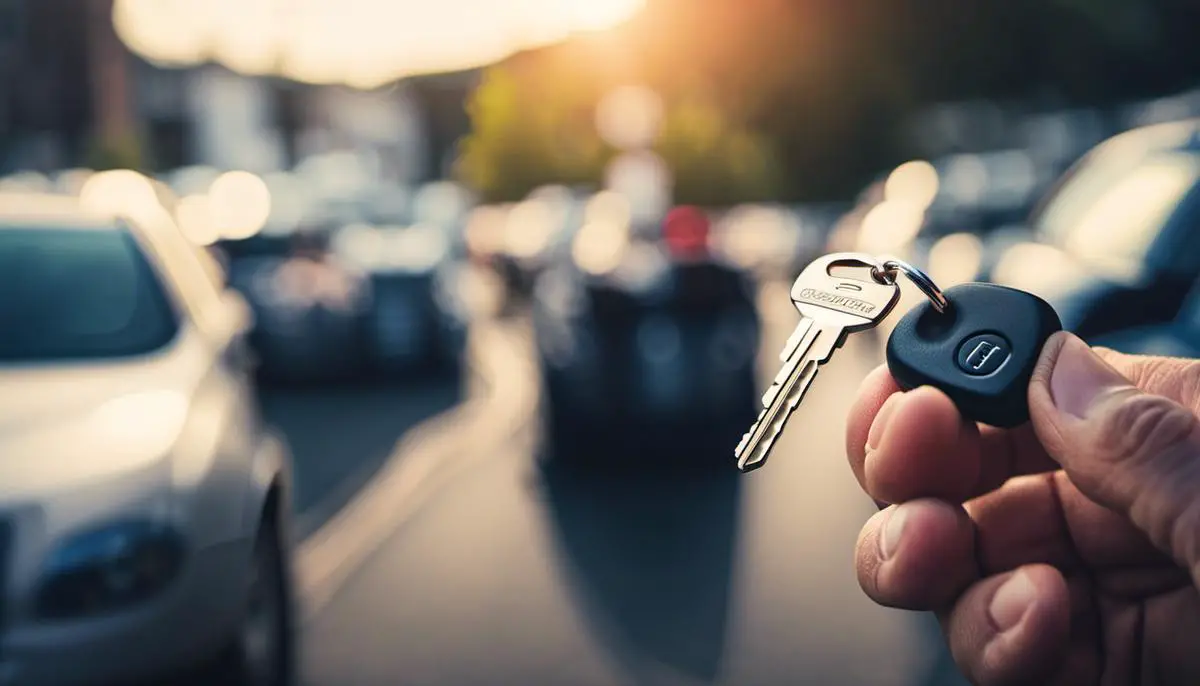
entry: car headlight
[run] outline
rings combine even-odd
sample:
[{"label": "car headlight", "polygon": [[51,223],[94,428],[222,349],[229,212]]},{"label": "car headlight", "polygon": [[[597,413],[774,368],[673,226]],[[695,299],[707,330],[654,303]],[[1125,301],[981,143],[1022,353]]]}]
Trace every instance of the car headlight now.
[{"label": "car headlight", "polygon": [[148,521],[131,521],[85,532],[69,539],[50,555],[43,570],[35,601],[36,615],[46,619],[65,619],[86,617],[122,609],[153,597],[169,585],[178,575],[182,567],[185,549],[182,537],[171,527]]}]

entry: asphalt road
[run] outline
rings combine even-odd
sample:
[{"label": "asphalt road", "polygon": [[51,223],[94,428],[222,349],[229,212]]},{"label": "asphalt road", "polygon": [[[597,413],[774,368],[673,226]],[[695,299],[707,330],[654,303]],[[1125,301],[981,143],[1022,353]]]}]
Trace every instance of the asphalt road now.
[{"label": "asphalt road", "polygon": [[[528,340],[519,323],[482,325],[473,348],[489,357],[465,406],[395,449],[372,481],[336,518],[307,540],[299,559],[308,616],[304,630],[307,686],[649,685],[672,684],[936,686],[961,683],[949,667],[934,624],[926,616],[877,608],[861,594],[850,565],[858,529],[875,507],[857,488],[842,456],[844,414],[861,377],[881,359],[878,339],[857,335],[823,371],[766,468],[743,477],[730,466],[663,471],[542,467],[538,460],[537,386]],[[331,416],[322,416],[334,450],[342,449],[339,437],[374,436],[363,444],[383,446],[407,425],[386,406],[364,400],[372,409],[351,413],[358,430],[340,430]],[[774,375],[776,355],[797,319],[780,284],[764,293],[763,381]],[[336,470],[318,440],[297,469]],[[330,471],[307,476],[309,498]],[[296,431],[316,430],[316,422],[298,421]]]},{"label": "asphalt road", "polygon": [[295,508],[298,514],[298,537],[305,538],[346,504],[376,473],[386,462],[403,436],[416,425],[451,408],[461,400],[462,393],[457,382],[445,379],[367,388],[264,388],[260,390],[260,401],[265,419],[285,435],[293,452],[295,475]]}]

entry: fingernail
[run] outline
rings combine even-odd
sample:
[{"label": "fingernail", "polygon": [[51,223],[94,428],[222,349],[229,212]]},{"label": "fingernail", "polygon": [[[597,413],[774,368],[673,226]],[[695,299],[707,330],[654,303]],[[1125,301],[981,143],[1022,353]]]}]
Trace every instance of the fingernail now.
[{"label": "fingernail", "polygon": [[890,559],[898,548],[902,536],[909,509],[899,505],[890,515],[884,527],[881,538],[881,555],[884,560]]},{"label": "fingernail", "polygon": [[993,621],[1001,632],[1007,631],[1017,625],[1036,598],[1036,590],[1025,571],[1017,571],[997,590],[991,602],[989,610]]},{"label": "fingernail", "polygon": [[888,397],[877,413],[869,430],[867,441],[867,450],[875,450],[878,446],[884,433],[888,419],[898,405],[903,395],[900,391]]},{"label": "fingernail", "polygon": [[1079,418],[1085,418],[1097,399],[1113,389],[1131,386],[1130,382],[1100,358],[1080,339],[1071,337],[1064,344],[1060,352],[1051,375],[1050,388],[1054,404],[1060,411]]}]

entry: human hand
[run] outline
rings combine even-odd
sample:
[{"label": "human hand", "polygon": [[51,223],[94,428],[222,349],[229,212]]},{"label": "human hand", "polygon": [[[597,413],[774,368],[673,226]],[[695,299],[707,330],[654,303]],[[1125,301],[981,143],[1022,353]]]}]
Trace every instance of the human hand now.
[{"label": "human hand", "polygon": [[936,612],[957,665],[973,683],[983,686],[1007,684],[1200,685],[1200,384],[1200,361],[1130,356],[1090,347],[1071,334],[1058,333],[1046,343],[1028,391],[1032,423],[1005,431],[964,421],[946,394],[928,387],[902,394],[885,367],[874,371],[864,382],[849,418],[847,446],[852,469],[866,492],[884,508],[864,525],[856,549],[857,578],[868,596],[884,606]]}]

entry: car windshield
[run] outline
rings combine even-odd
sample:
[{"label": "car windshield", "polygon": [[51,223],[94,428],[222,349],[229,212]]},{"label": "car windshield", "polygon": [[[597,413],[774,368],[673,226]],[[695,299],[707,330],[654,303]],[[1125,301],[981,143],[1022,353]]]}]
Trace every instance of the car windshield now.
[{"label": "car windshield", "polygon": [[121,357],[151,352],[167,344],[174,337],[176,319],[160,284],[132,235],[126,231],[112,230],[0,227],[0,342],[0,363]]},{"label": "car windshield", "polygon": [[1059,246],[1092,268],[1112,277],[1136,279],[1160,230],[1175,211],[1184,197],[1200,179],[1200,154],[1172,152],[1152,155],[1131,164],[1124,160],[1102,158],[1083,168],[1050,199],[1035,222],[1037,230],[1049,242]]}]

